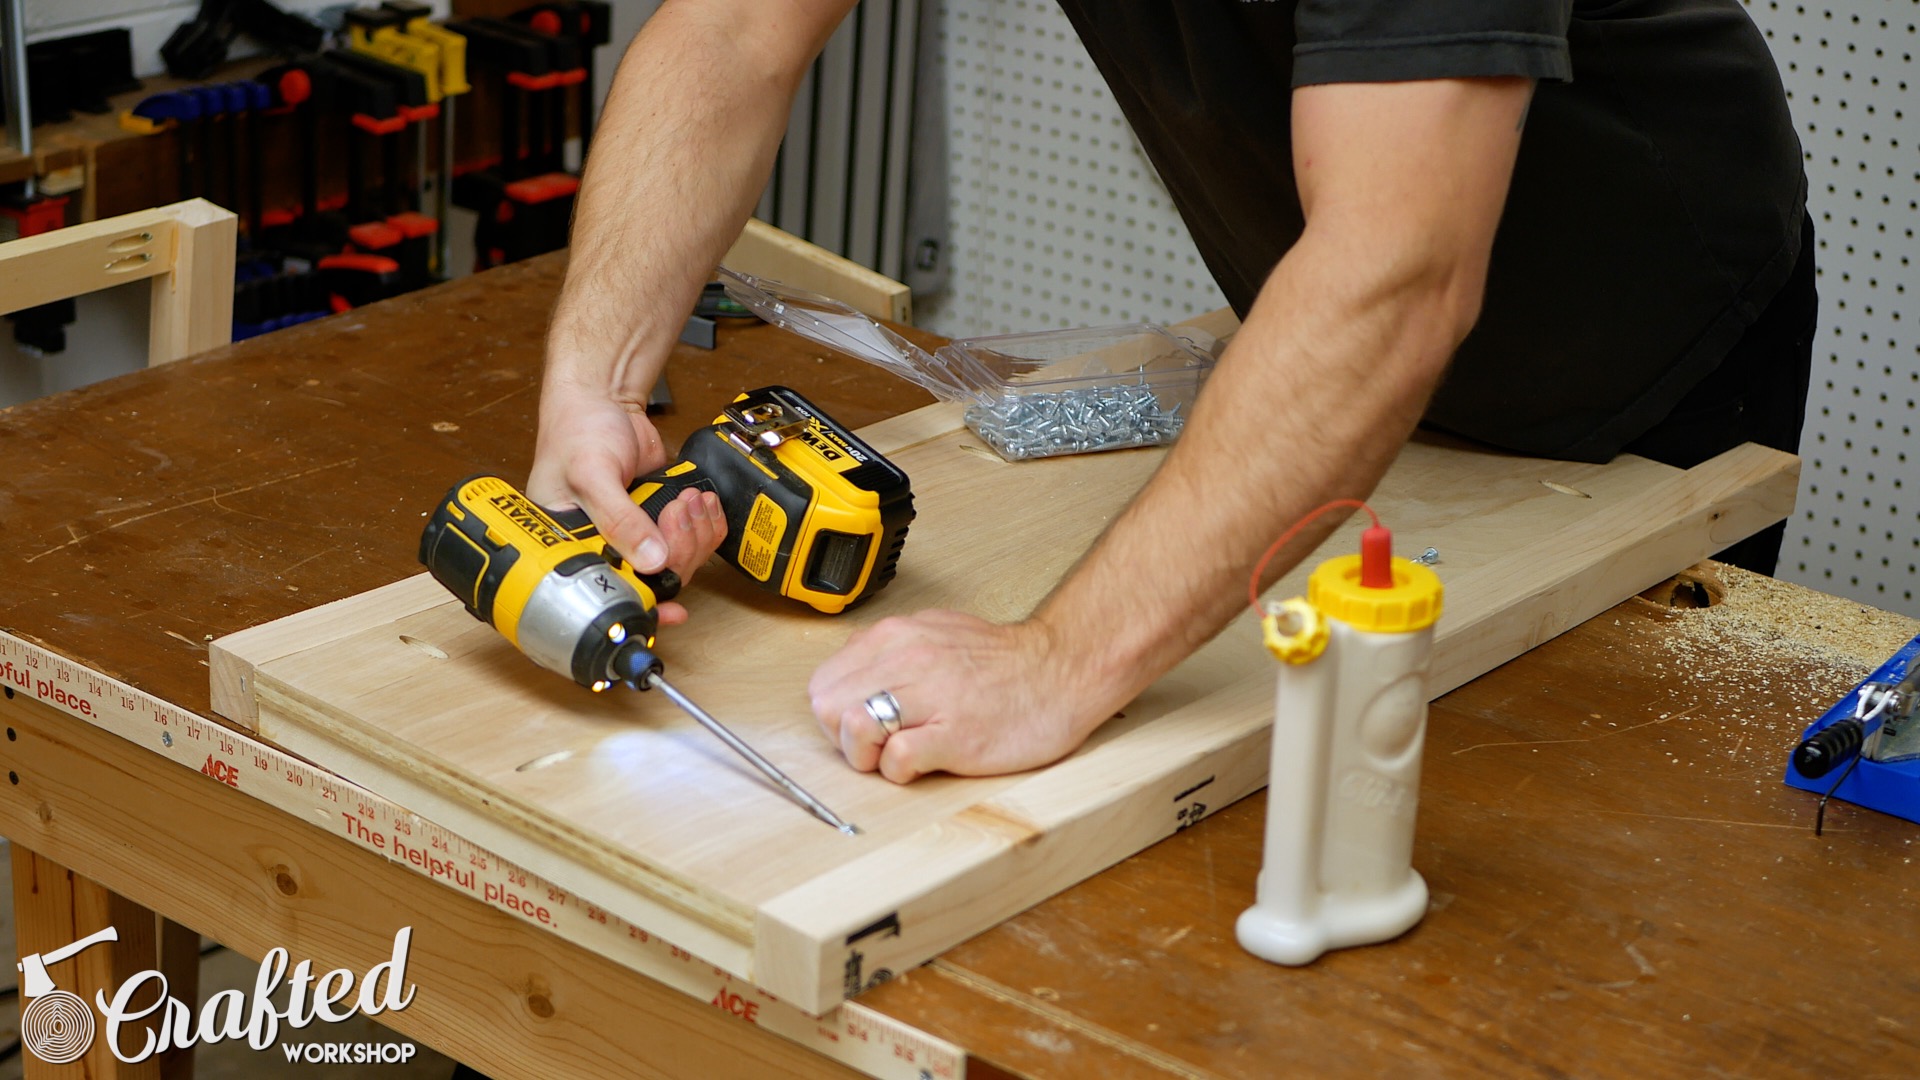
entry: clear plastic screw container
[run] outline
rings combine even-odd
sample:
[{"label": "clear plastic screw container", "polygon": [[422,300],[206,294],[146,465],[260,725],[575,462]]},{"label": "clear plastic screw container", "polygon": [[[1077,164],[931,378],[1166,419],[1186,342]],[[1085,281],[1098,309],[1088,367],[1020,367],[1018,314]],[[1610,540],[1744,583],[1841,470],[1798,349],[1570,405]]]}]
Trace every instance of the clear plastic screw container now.
[{"label": "clear plastic screw container", "polygon": [[965,423],[990,447],[1008,461],[1169,443],[1178,435],[1215,360],[1196,343],[1151,323],[958,339],[931,354],[839,301],[721,268],[730,295],[769,322],[880,366],[925,388],[941,400],[965,404]]},{"label": "clear plastic screw container", "polygon": [[1154,324],[1116,326],[962,339],[944,347],[975,371],[982,398],[968,405],[964,416],[968,426],[1002,457],[1012,460],[1170,443],[1179,434],[1214,360],[1191,343]]}]

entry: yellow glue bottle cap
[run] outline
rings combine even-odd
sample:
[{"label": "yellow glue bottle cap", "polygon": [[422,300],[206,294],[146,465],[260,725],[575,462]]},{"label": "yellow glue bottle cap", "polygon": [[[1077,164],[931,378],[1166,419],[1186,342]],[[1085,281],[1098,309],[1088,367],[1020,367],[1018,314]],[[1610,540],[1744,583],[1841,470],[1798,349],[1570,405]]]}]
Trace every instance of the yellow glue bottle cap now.
[{"label": "yellow glue bottle cap", "polygon": [[1318,657],[1326,649],[1331,632],[1322,613],[1304,598],[1296,597],[1272,606],[1261,620],[1264,645],[1277,660],[1293,664],[1303,664]]},{"label": "yellow glue bottle cap", "polygon": [[1322,561],[1309,578],[1307,601],[1321,612],[1358,630],[1385,633],[1411,632],[1431,626],[1440,616],[1443,604],[1443,586],[1437,575],[1427,567],[1399,557],[1391,560],[1392,586],[1383,588],[1361,585],[1361,554],[1351,554]]}]

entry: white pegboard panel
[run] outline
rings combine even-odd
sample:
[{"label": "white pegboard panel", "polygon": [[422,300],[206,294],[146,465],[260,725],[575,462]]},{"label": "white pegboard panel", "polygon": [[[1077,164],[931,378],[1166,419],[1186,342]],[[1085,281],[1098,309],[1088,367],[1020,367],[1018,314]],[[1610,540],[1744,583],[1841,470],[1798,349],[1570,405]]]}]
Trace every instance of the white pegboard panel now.
[{"label": "white pegboard panel", "polygon": [[1796,516],[1788,525],[1778,576],[1886,608],[1920,616],[1920,368],[1920,298],[1913,264],[1920,256],[1920,61],[1920,0],[1846,0],[1824,3],[1794,0],[1750,0],[1748,7],[1779,63],[1805,153],[1811,208],[1819,238],[1816,255],[1821,306],[1807,421],[1801,448],[1804,462]]},{"label": "white pegboard panel", "polygon": [[951,288],[947,295],[916,303],[920,324],[948,335],[1010,332],[1142,321],[1172,322],[1225,305],[1169,199],[1066,17],[1052,0],[948,0],[935,24],[946,81],[950,155]]}]

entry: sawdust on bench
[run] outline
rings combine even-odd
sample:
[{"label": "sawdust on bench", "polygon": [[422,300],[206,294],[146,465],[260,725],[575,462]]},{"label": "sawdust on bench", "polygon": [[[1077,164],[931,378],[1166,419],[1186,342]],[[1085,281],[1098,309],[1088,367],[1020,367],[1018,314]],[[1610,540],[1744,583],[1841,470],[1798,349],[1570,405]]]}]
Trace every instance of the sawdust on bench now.
[{"label": "sawdust on bench", "polygon": [[1750,655],[1755,664],[1777,672],[1782,661],[1857,670],[1856,682],[1920,633],[1919,620],[1717,562],[1701,566],[1701,576],[1725,588],[1722,601],[1710,607],[1689,611],[1669,624],[1681,649],[1694,645],[1731,646]]},{"label": "sawdust on bench", "polygon": [[1920,632],[1920,621],[1723,564],[1705,562],[1681,576],[1704,581],[1719,601],[1707,607],[1671,611],[1648,638],[1657,651],[1646,660],[1684,691],[1673,704],[1713,730],[1701,748],[1713,747],[1736,763],[1774,771],[1804,728]]}]

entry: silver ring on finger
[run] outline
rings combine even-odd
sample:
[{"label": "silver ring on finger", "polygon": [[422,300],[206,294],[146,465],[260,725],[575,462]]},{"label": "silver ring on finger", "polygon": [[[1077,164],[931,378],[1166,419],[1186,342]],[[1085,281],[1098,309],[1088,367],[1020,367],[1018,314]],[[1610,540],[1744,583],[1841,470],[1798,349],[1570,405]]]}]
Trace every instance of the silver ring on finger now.
[{"label": "silver ring on finger", "polygon": [[883,690],[868,697],[864,702],[864,708],[868,714],[881,728],[888,738],[902,729],[902,717],[899,703],[891,692]]}]

